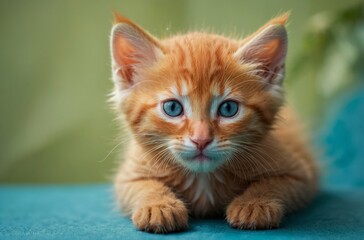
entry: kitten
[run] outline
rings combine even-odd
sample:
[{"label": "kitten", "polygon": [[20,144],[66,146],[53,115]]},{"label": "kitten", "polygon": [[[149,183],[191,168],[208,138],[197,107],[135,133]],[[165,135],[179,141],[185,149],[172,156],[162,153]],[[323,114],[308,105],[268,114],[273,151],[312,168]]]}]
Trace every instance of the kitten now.
[{"label": "kitten", "polygon": [[115,86],[112,99],[116,109],[130,131],[131,137],[124,159],[115,179],[115,189],[118,203],[125,214],[130,215],[133,222],[138,229],[158,233],[185,230],[188,226],[188,216],[205,217],[226,216],[227,223],[237,229],[268,229],[278,227],[283,216],[307,204],[314,196],[317,186],[317,173],[314,161],[299,130],[299,126],[291,110],[283,105],[284,99],[282,86],[287,48],[287,36],[285,25],[289,14],[285,14],[270,21],[252,35],[242,40],[237,40],[201,32],[188,33],[160,41],[126,18],[117,15],[111,34],[112,73]]}]

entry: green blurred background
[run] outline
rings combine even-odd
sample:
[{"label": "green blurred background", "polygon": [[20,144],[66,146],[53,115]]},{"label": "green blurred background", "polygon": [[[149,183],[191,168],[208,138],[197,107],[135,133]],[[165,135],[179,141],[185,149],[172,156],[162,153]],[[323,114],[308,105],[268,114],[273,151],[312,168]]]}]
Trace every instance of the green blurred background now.
[{"label": "green blurred background", "polygon": [[[309,122],[312,130],[319,125],[322,109],[338,91],[356,86],[352,72],[362,57],[362,42],[356,40],[363,39],[363,24],[359,29],[359,34],[355,35],[359,18],[361,25],[363,18],[363,1],[355,0],[336,1],[330,0],[314,1],[268,0],[230,1],[206,0],[153,0],[95,1],[65,0],[61,1],[49,0],[1,0],[0,5],[0,134],[0,183],[76,183],[109,181],[117,164],[118,156],[122,150],[121,146],[114,148],[120,142],[118,124],[114,119],[114,115],[106,102],[108,93],[112,88],[110,76],[109,35],[112,23],[112,11],[116,9],[158,37],[164,37],[179,32],[206,29],[225,34],[246,35],[254,31],[272,17],[289,10],[291,14],[288,28],[290,42],[289,47],[287,81],[287,91],[290,99],[295,103],[300,114]],[[322,86],[327,79],[340,78],[335,83]],[[329,74],[332,68],[339,69],[339,74]]]}]

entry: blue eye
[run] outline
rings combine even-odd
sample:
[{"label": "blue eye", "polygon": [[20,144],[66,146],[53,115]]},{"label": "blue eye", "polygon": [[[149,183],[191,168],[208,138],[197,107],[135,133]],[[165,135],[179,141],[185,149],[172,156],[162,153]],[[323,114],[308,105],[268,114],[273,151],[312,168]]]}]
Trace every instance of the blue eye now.
[{"label": "blue eye", "polygon": [[219,115],[223,117],[233,117],[238,111],[239,107],[237,102],[230,100],[228,100],[220,104],[218,111]]},{"label": "blue eye", "polygon": [[176,100],[170,100],[165,102],[164,101],[163,108],[164,112],[169,116],[174,117],[180,116],[183,112],[183,108],[181,104]]}]

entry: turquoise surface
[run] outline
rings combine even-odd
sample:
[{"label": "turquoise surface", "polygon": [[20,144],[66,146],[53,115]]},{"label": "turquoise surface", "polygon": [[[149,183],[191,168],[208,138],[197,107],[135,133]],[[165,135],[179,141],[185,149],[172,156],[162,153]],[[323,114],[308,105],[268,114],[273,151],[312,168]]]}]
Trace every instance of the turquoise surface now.
[{"label": "turquoise surface", "polygon": [[186,232],[164,235],[156,235],[137,231],[128,218],[122,217],[113,208],[111,189],[110,185],[100,185],[98,186],[59,186],[37,187],[32,186],[24,187],[1,186],[0,191],[0,239],[165,239],[289,239],[359,239],[364,237],[364,190],[352,189],[341,190],[335,189],[322,191],[313,204],[305,210],[287,217],[284,221],[280,229],[265,231],[241,231],[230,228],[224,220],[191,220],[190,229]]}]

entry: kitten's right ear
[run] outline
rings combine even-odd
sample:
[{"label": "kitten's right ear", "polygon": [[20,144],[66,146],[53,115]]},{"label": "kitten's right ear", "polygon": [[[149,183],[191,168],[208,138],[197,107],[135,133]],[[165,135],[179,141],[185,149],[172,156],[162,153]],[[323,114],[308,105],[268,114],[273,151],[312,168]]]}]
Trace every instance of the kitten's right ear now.
[{"label": "kitten's right ear", "polygon": [[255,33],[244,40],[242,46],[233,54],[240,62],[257,64],[257,73],[261,76],[264,83],[267,83],[271,87],[275,85],[281,86],[285,72],[285,64],[287,49],[287,34],[285,26],[290,13],[286,13],[273,19],[266,24]]},{"label": "kitten's right ear", "polygon": [[137,82],[141,80],[136,76],[139,71],[146,67],[150,66],[163,56],[163,51],[160,45],[154,38],[144,31],[138,26],[126,18],[118,14],[115,14],[115,23],[111,32],[111,41],[110,45],[111,49],[113,81],[120,90],[126,89],[132,86]]}]

